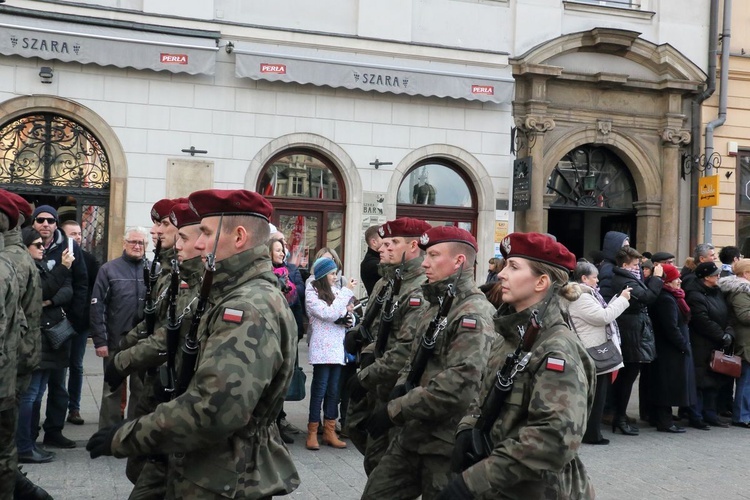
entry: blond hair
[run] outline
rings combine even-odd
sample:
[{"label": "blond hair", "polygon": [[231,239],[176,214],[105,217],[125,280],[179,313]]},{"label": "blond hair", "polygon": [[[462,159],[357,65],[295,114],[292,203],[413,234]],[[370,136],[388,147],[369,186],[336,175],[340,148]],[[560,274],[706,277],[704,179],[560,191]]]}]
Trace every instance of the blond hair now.
[{"label": "blond hair", "polygon": [[734,263],[732,266],[732,270],[734,274],[738,276],[742,276],[746,271],[750,271],[750,258],[742,258]]}]

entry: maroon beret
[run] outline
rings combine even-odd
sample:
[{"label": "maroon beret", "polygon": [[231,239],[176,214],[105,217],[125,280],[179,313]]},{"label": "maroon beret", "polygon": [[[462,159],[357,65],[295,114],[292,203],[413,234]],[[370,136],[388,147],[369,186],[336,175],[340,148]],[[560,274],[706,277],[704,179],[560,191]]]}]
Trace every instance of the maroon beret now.
[{"label": "maroon beret", "polygon": [[25,220],[30,220],[32,216],[33,211],[30,203],[26,199],[21,196],[17,194],[12,192],[6,191],[7,194],[15,204],[22,215],[23,213]]},{"label": "maroon beret", "polygon": [[574,271],[577,262],[575,255],[571,252],[563,245],[547,235],[532,232],[526,233],[515,232],[505,237],[502,241],[500,247],[501,252],[504,258],[519,257],[544,263],[561,268],[567,271]]},{"label": "maroon beret", "polygon": [[470,232],[455,226],[438,226],[430,229],[421,235],[419,247],[425,250],[435,244],[447,242],[457,242],[469,245],[476,251],[477,247],[476,239],[472,236]]},{"label": "maroon beret", "polygon": [[11,197],[9,192],[4,190],[0,189],[0,212],[2,212],[8,217],[9,221],[9,228],[11,229],[15,228],[18,222],[19,214],[19,210],[15,202]]},{"label": "maroon beret", "polygon": [[225,190],[213,189],[209,190],[196,191],[189,196],[189,203],[191,207],[201,218],[205,217],[222,215],[245,215],[259,217],[269,222],[273,209],[270,202],[260,194],[245,190]]},{"label": "maroon beret", "polygon": [[188,198],[176,198],[174,199],[163,199],[156,202],[153,206],[151,212],[151,217],[153,222],[158,223],[162,221],[165,218],[169,217],[171,211],[176,204],[183,203],[188,203]]},{"label": "maroon beret", "polygon": [[172,209],[169,215],[170,221],[175,227],[180,228],[191,225],[200,224],[201,219],[190,207],[189,203],[177,203]]},{"label": "maroon beret", "polygon": [[378,233],[381,238],[402,237],[419,237],[428,230],[431,229],[432,226],[426,222],[415,218],[403,217],[385,223],[378,228]]}]

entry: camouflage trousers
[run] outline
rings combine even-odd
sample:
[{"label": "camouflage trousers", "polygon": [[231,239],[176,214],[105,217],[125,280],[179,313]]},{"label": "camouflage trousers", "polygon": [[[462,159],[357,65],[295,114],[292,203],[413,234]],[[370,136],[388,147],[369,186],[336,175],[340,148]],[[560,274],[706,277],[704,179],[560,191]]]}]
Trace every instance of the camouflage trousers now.
[{"label": "camouflage trousers", "polygon": [[166,460],[162,461],[156,460],[147,460],[144,464],[137,478],[137,481],[129,497],[129,500],[163,500],[166,496],[167,468]]},{"label": "camouflage trousers", "polygon": [[[143,386],[138,400],[132,414],[128,418],[137,418],[153,412],[159,403],[155,394],[155,385],[158,379],[158,375],[153,373],[146,372],[143,376]],[[149,458],[142,456],[133,456],[127,458],[126,475],[134,485],[138,484],[140,475]],[[141,375],[132,374],[131,377]]]},{"label": "camouflage trousers", "polygon": [[380,462],[385,454],[390,444],[395,438],[399,431],[399,428],[392,428],[385,434],[377,438],[373,438],[368,435],[367,437],[366,448],[364,455],[364,470],[368,477]]},{"label": "camouflage trousers", "polygon": [[370,393],[366,397],[357,402],[350,401],[347,410],[346,421],[346,432],[352,442],[360,453],[366,454],[368,435],[364,429],[364,425],[369,417],[371,412],[372,407],[370,401]]},{"label": "camouflage trousers", "polygon": [[378,500],[382,499],[397,500],[415,499],[421,495],[423,500],[430,500],[436,497],[447,485],[454,475],[450,470],[450,458],[443,455],[432,455],[420,454],[406,450],[402,447],[397,437],[389,447],[378,465],[370,474],[362,496],[362,500]]},{"label": "camouflage trousers", "polygon": [[0,499],[4,500],[13,498],[13,493],[15,488],[16,476],[18,469],[18,464],[16,448],[17,408],[15,405],[10,408],[0,411]]}]

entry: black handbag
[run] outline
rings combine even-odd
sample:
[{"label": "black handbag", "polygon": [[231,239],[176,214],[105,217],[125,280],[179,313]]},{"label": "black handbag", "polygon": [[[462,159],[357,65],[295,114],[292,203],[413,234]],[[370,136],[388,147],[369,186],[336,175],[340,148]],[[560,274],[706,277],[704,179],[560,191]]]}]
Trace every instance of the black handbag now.
[{"label": "black handbag", "polygon": [[608,339],[606,342],[597,346],[587,348],[588,353],[595,363],[597,375],[611,370],[624,361],[623,360],[622,356],[612,340]]},{"label": "black handbag", "polygon": [[63,316],[62,320],[52,326],[43,326],[42,330],[53,350],[57,350],[69,339],[76,334],[76,332],[73,326],[67,318],[68,317]]},{"label": "black handbag", "polygon": [[305,399],[306,394],[305,390],[306,376],[303,370],[299,365],[298,360],[298,351],[297,353],[294,368],[290,385],[285,398],[286,401],[301,401]]}]

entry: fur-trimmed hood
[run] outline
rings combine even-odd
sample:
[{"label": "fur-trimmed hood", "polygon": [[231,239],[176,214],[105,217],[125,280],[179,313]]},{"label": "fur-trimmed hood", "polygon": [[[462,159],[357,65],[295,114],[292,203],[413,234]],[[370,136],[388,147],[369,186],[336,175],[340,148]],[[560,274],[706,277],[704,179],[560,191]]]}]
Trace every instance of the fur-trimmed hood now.
[{"label": "fur-trimmed hood", "polygon": [[724,294],[730,294],[742,292],[750,294],[750,281],[738,276],[732,275],[720,278],[718,283],[719,287]]}]

